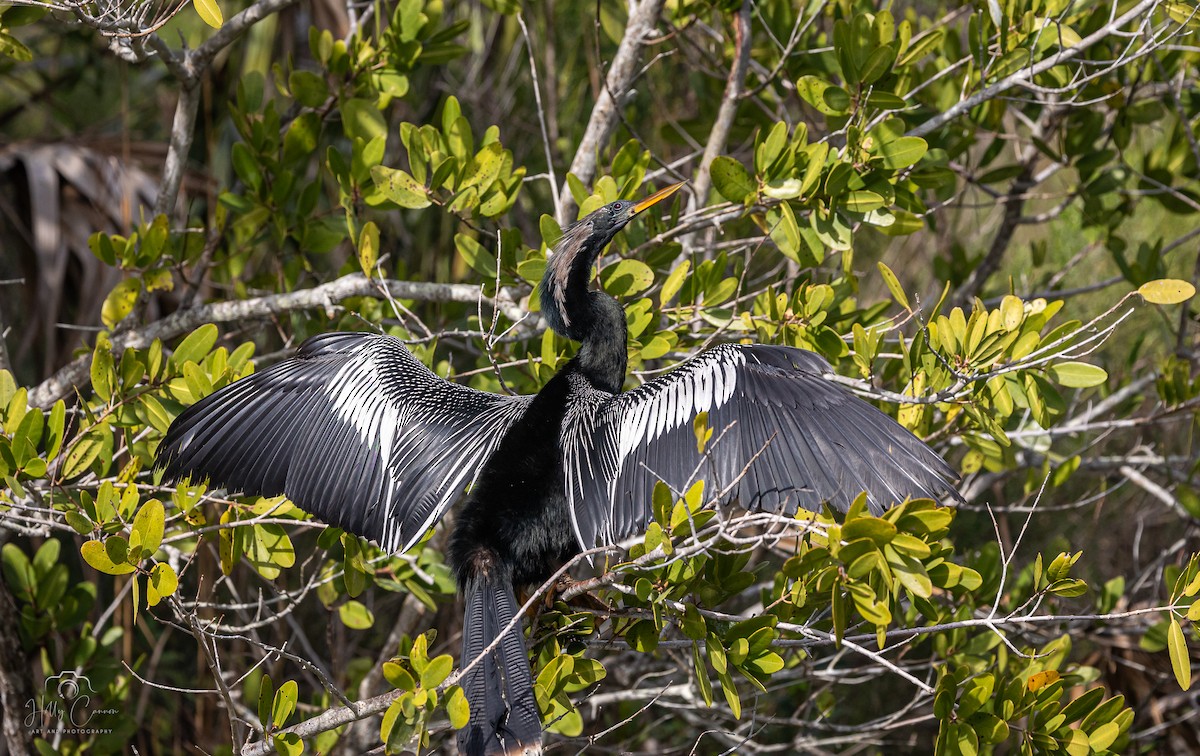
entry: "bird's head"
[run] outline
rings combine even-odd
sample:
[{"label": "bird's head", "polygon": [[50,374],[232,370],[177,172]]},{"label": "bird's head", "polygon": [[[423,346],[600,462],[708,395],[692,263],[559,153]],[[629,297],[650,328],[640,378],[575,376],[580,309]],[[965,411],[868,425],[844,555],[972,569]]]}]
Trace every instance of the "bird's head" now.
[{"label": "bird's head", "polygon": [[562,335],[577,340],[581,339],[578,310],[586,305],[588,283],[592,268],[601,252],[621,229],[641,213],[676,193],[684,181],[665,188],[640,201],[620,200],[604,205],[565,229],[548,260],[540,291],[543,312],[551,328]]}]

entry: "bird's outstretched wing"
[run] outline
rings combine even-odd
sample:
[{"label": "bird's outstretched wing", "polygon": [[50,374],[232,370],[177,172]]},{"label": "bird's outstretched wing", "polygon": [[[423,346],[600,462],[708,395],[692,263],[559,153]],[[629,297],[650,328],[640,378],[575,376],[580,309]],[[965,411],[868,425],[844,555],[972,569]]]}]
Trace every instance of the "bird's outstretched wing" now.
[{"label": "bird's outstretched wing", "polygon": [[[641,531],[651,519],[652,488],[659,479],[680,493],[696,480],[706,480],[706,496],[728,488],[724,500],[739,502],[744,508],[794,514],[799,507],[816,511],[826,501],[844,511],[859,493],[867,492],[870,510],[876,514],[907,497],[955,496],[955,472],[931,449],[888,416],[823,377],[831,367],[817,354],[789,347],[725,344],[706,351],[674,370],[631,391],[614,396],[591,388],[579,378],[562,439],[568,497],[577,537],[584,548],[615,542]],[[695,416],[704,411],[713,434],[703,455],[698,451],[694,428]]]},{"label": "bird's outstretched wing", "polygon": [[438,378],[393,337],[363,333],[329,333],[306,340],[294,357],[223,388],[184,411],[173,423],[160,446],[157,457],[171,478],[189,476],[249,494],[288,495],[297,505],[325,521],[375,541],[388,551],[409,549],[434,524],[473,479],[506,430],[523,413],[531,397],[509,397],[479,391]]}]

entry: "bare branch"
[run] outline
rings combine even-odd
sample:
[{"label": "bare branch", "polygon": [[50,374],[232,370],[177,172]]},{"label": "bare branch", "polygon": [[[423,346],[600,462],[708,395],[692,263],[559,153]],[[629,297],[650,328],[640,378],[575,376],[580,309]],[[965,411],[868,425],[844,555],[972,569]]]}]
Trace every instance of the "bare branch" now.
[{"label": "bare branch", "polygon": [[[169,339],[189,332],[206,323],[225,323],[259,319],[295,311],[327,308],[344,299],[359,296],[379,296],[381,283],[396,298],[438,302],[477,302],[481,296],[479,287],[466,284],[425,283],[394,280],[380,282],[355,273],[309,289],[236,301],[225,301],[181,310],[145,326],[114,335],[113,351],[149,346],[155,339]],[[32,406],[47,408],[60,398],[69,394],[74,386],[81,385],[87,378],[91,355],[84,354],[29,391],[29,400]],[[482,299],[489,305],[497,308],[514,322],[520,320],[524,314],[509,292],[503,291],[494,299]]]},{"label": "bare branch", "polygon": [[1128,23],[1153,11],[1163,0],[1142,0],[1133,8],[1081,40],[1078,44],[1048,57],[1029,67],[1020,70],[963,99],[951,107],[910,130],[908,136],[924,136],[944,126],[976,106],[997,96],[1016,86],[1029,82],[1036,76],[1060,64],[1075,58],[1094,45],[1107,39]]},{"label": "bare branch", "polygon": [[[588,121],[587,127],[568,170],[585,184],[590,183],[595,175],[598,153],[607,142],[618,121],[620,103],[615,99],[624,95],[636,75],[644,42],[654,27],[666,0],[642,0],[632,9],[624,35],[609,69],[604,88],[599,94]],[[561,227],[569,223],[576,206],[569,188],[563,185],[556,211],[556,217]]]},{"label": "bare branch", "polygon": [[[706,205],[711,182],[710,170],[713,160],[724,151],[728,137],[742,94],[751,45],[750,23],[751,7],[749,0],[744,0],[740,10],[733,20],[735,40],[734,62],[729,73],[723,97],[707,141],[699,169],[694,180],[687,210],[691,213]],[[689,250],[694,235],[690,234],[682,238],[684,254]]]}]

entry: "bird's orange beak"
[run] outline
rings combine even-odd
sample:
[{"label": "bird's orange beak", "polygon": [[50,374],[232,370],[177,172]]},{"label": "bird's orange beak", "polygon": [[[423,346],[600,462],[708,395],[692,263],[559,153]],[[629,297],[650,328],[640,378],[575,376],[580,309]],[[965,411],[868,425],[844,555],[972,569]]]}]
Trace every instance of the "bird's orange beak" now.
[{"label": "bird's orange beak", "polygon": [[686,182],[680,182],[667,187],[655,193],[643,200],[637,203],[633,207],[633,215],[638,214],[658,203],[668,198],[678,191]]}]

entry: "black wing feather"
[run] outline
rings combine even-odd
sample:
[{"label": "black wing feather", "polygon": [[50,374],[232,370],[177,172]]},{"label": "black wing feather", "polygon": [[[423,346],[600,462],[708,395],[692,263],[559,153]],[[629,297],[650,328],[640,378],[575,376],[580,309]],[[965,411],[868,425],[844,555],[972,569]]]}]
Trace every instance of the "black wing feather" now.
[{"label": "black wing feather", "polygon": [[[859,493],[867,492],[870,510],[877,514],[904,497],[957,497],[954,472],[939,456],[890,417],[823,377],[832,370],[820,356],[803,350],[778,346],[726,344],[709,350],[675,370],[632,391],[614,396],[592,388],[582,378],[575,383],[563,436],[568,495],[577,536],[585,549],[604,542],[615,542],[641,531],[649,521],[652,486],[660,479],[680,494],[695,480],[706,480],[706,497],[725,490],[724,500],[737,501],[748,509],[794,514],[800,507],[815,512],[825,501],[844,511]],[[699,411],[707,411],[712,438],[704,456],[697,451],[692,422]]]},{"label": "black wing feather", "polygon": [[472,479],[505,432],[524,411],[530,398],[494,395],[442,380],[422,364],[396,338],[364,333],[330,333],[308,339],[293,358],[231,384],[190,407],[175,420],[159,448],[159,459],[172,479],[188,475],[249,494],[286,495],[299,506],[326,521],[373,540],[388,550],[408,549],[433,525]]}]

